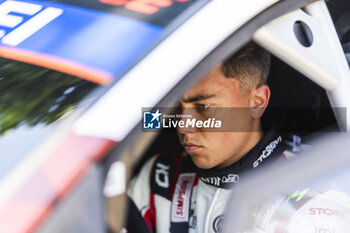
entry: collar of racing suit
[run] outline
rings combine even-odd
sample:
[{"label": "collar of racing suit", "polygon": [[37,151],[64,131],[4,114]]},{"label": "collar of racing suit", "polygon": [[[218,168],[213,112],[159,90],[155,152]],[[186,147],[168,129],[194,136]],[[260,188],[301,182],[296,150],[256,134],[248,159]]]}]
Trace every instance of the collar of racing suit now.
[{"label": "collar of racing suit", "polygon": [[197,169],[197,174],[204,183],[218,187],[222,188],[229,189],[233,187],[235,183],[238,183],[240,179],[240,175],[246,171],[259,167],[263,164],[275,161],[279,158],[283,158],[283,153],[288,147],[281,136],[275,132],[267,132],[263,137],[250,151],[239,160],[233,164],[229,166],[222,169],[215,168],[209,169]]}]

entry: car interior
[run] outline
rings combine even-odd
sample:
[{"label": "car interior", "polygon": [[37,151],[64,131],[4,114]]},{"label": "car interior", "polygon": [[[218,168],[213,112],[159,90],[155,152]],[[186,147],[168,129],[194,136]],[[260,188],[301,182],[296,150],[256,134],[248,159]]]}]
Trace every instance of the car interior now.
[{"label": "car interior", "polygon": [[[262,118],[262,122],[264,130],[270,128],[273,121],[275,125],[277,120],[277,130],[283,132],[291,132],[306,138],[316,132],[320,132],[341,131],[337,124],[329,99],[325,90],[321,87],[287,64],[275,56],[271,56],[271,66],[268,84],[271,90],[271,96],[268,108]],[[346,0],[334,1],[326,2],[334,23],[347,60],[350,67],[350,6]],[[171,132],[162,130],[149,148],[135,167],[133,174],[137,173],[144,162],[152,156],[159,152],[172,151],[177,152],[183,150],[178,141],[177,136],[175,131]]]},{"label": "car interior", "polygon": [[[270,73],[268,83],[271,90],[271,98],[267,109],[262,118],[263,129],[267,130],[273,127],[277,127],[276,130],[282,133],[293,133],[299,136],[306,138],[316,132],[321,132],[338,131],[337,123],[330,103],[325,90],[276,57],[272,55]],[[165,152],[179,152],[184,150],[180,144],[175,130],[162,130],[135,167],[133,174],[137,174],[140,169],[146,160],[158,153]]]},{"label": "car interior", "polygon": [[[271,66],[268,84],[271,90],[271,96],[268,108],[262,118],[263,129],[267,130],[273,127],[282,133],[292,133],[302,137],[302,141],[307,142],[316,137],[320,137],[328,132],[335,132],[344,131],[337,123],[335,115],[326,91],[321,87],[287,64],[275,56],[271,56]],[[342,45],[346,59],[350,67],[350,7],[346,0],[340,1],[329,1],[327,4],[337,31],[339,39]],[[179,152],[184,150],[180,144],[175,129],[171,132],[162,130],[158,135],[138,162],[134,167],[133,175],[137,174],[145,162],[157,153],[166,152]],[[340,109],[345,115],[347,109]]]}]

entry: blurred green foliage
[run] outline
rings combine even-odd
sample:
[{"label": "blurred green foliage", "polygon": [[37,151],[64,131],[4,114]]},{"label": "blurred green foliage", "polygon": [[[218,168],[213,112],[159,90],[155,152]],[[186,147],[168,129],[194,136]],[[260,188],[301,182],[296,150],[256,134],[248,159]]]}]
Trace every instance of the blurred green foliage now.
[{"label": "blurred green foliage", "polygon": [[63,73],[32,65],[6,59],[0,57],[0,135],[4,135],[7,132],[21,125],[34,126],[40,123],[49,124],[57,121],[66,113],[75,107],[79,101],[99,85]]}]

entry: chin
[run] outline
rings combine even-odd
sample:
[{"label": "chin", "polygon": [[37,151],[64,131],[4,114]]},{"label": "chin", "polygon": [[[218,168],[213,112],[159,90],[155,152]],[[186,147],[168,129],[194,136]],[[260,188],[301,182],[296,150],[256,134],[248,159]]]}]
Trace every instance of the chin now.
[{"label": "chin", "polygon": [[193,162],[196,166],[197,167],[201,169],[210,169],[214,167],[216,165],[213,165],[209,162],[205,160],[202,158],[201,158],[197,155],[193,155],[193,156],[191,155],[192,160]]}]

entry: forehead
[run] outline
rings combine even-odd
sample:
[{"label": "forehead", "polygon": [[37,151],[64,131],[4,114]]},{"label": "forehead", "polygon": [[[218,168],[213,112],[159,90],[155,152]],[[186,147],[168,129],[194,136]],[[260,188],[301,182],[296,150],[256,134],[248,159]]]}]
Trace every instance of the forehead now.
[{"label": "forehead", "polygon": [[198,95],[213,95],[220,96],[220,94],[226,92],[226,91],[233,92],[237,91],[239,87],[237,82],[236,79],[232,78],[227,78],[223,75],[222,70],[222,64],[220,63],[214,67],[204,76],[193,86],[184,93],[183,98],[184,99],[188,99],[194,97]]}]

